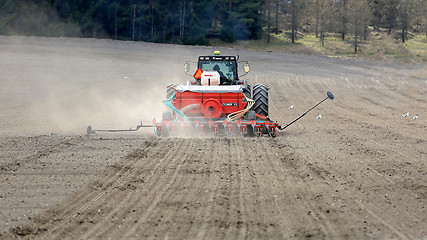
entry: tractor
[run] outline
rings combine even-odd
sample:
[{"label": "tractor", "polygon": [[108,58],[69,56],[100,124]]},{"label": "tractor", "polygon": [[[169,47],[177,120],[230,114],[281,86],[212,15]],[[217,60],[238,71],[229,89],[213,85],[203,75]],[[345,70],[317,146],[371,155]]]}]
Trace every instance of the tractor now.
[{"label": "tractor", "polygon": [[268,116],[268,86],[261,84],[257,84],[253,86],[253,91],[247,81],[240,78],[248,73],[250,69],[247,61],[243,62],[244,75],[239,76],[238,69],[238,57],[234,56],[221,56],[219,51],[215,51],[213,56],[199,56],[197,64],[197,69],[192,76],[189,72],[191,62],[186,62],[184,66],[185,73],[193,77],[184,85],[171,84],[167,88],[166,100],[162,102],[170,109],[162,113],[162,122],[153,122],[157,136],[174,135],[178,128],[183,129],[187,133],[196,132],[200,135],[210,134],[216,136],[223,134],[230,136],[234,134],[258,136],[266,133],[275,138],[278,122],[270,120]]}]

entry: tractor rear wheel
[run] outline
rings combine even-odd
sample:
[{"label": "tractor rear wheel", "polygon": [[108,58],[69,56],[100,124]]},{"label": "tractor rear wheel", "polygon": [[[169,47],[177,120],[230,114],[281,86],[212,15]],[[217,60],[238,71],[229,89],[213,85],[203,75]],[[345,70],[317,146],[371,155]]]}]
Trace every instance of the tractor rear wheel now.
[{"label": "tractor rear wheel", "polygon": [[254,110],[256,114],[266,117],[268,117],[268,91],[269,89],[267,85],[261,84],[255,84],[253,88],[253,99],[255,103],[252,109]]}]

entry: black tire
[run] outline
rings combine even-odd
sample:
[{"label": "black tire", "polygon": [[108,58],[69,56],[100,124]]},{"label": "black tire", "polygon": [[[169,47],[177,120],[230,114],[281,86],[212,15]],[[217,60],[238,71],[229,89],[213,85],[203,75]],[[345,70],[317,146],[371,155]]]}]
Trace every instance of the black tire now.
[{"label": "black tire", "polygon": [[170,84],[169,86],[168,84],[167,90],[166,99],[168,99],[176,92],[174,88],[176,88],[176,84]]},{"label": "black tire", "polygon": [[247,86],[243,88],[243,95],[244,93],[246,97],[250,99],[252,99],[252,96],[251,87],[252,86],[248,85]]},{"label": "black tire", "polygon": [[253,99],[255,103],[252,109],[254,110],[256,114],[266,117],[268,117],[269,112],[268,111],[268,91],[269,89],[267,85],[261,84],[255,84],[253,90]]}]

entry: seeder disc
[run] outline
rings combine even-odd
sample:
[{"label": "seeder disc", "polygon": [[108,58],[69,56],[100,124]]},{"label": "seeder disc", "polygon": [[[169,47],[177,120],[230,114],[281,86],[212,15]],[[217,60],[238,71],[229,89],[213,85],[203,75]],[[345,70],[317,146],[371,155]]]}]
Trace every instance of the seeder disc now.
[{"label": "seeder disc", "polygon": [[91,126],[89,125],[87,128],[87,135],[89,135],[93,133],[94,133]]}]

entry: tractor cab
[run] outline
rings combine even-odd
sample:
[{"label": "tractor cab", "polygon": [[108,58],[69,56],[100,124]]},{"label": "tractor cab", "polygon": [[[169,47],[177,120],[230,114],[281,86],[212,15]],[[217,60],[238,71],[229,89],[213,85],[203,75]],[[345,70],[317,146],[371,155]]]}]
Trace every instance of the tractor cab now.
[{"label": "tractor cab", "polygon": [[[197,69],[193,76],[194,80],[190,81],[190,85],[203,85],[203,77],[208,76],[214,78],[219,74],[219,85],[241,85],[245,83],[239,80],[238,69],[238,57],[234,56],[220,56],[220,51],[215,51],[213,56],[199,56],[197,64]],[[249,71],[249,65],[245,60],[244,64],[244,68],[245,76]],[[185,72],[188,74],[190,66],[190,62],[186,62],[185,67]]]},{"label": "tractor cab", "polygon": [[209,71],[215,71],[219,73],[220,79],[220,85],[233,85],[237,82],[238,78],[237,71],[237,64],[236,57],[232,56],[200,56],[198,60],[198,69],[200,69],[204,72]]}]

